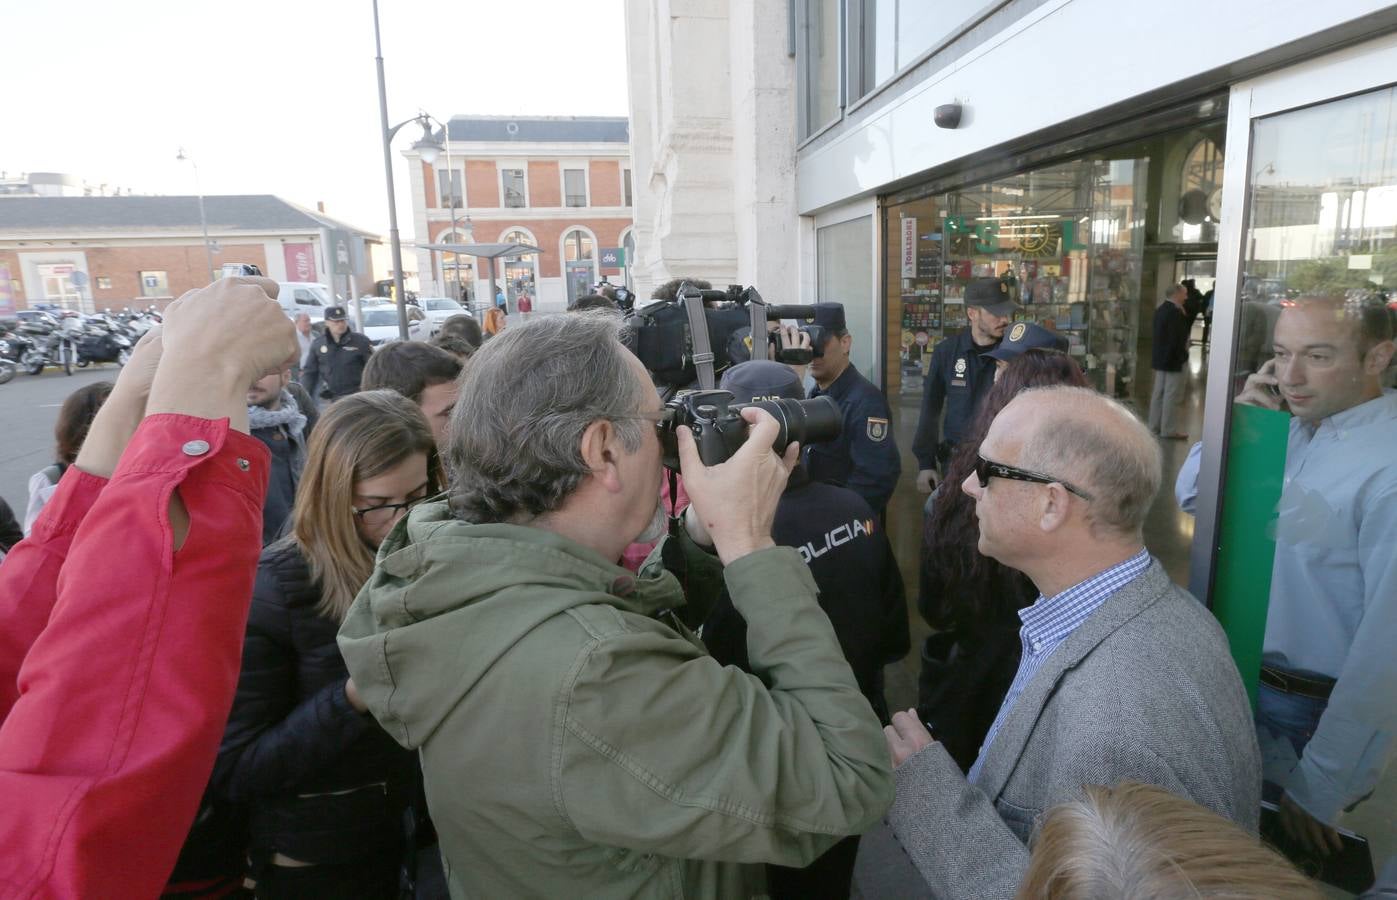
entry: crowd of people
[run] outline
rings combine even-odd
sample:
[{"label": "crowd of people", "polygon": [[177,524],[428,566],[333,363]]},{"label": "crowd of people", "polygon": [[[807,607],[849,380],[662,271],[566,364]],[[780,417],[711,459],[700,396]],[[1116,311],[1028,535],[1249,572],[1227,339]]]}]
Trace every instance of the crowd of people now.
[{"label": "crowd of people", "polygon": [[[375,350],[331,307],[324,336],[286,318],[265,279],[228,278],[178,299],[111,385],[65,404],[41,508],[0,567],[0,797],[0,894],[22,896],[332,897],[557,896],[849,897],[861,836],[880,830],[903,850],[897,860],[934,897],[1319,897],[1314,885],[1256,837],[1264,771],[1248,697],[1218,622],[1144,549],[1143,522],[1165,475],[1157,437],[1131,410],[1094,391],[1056,333],[1012,320],[1012,303],[994,278],[967,289],[970,329],[935,349],[914,451],[928,499],[916,606],[928,623],[916,709],[888,710],[882,668],[911,652],[905,593],[883,520],[901,468],[885,398],[850,362],[851,338],[839,304],[816,304],[825,342],[811,367],[756,360],[730,367],[720,385],[738,400],[832,396],[844,416],[839,440],[774,453],[777,421],[756,407],[741,410],[750,435],[726,463],[704,466],[689,428],[673,428],[649,373],[626,346],[614,296],[584,295],[569,312],[493,329],[457,316],[430,342],[391,342]],[[661,464],[669,430],[680,452],[677,473]]]}]

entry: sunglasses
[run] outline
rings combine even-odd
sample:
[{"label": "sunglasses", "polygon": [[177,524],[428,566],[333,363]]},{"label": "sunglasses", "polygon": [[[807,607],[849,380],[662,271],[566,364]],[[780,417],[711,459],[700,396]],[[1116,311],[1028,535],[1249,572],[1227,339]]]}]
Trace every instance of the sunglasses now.
[{"label": "sunglasses", "polygon": [[1089,502],[1093,499],[1091,495],[1067,482],[1051,476],[1012,466],[991,461],[979,454],[974,470],[981,488],[987,488],[990,478],[994,477],[1039,484],[1059,484],[1069,492]]}]

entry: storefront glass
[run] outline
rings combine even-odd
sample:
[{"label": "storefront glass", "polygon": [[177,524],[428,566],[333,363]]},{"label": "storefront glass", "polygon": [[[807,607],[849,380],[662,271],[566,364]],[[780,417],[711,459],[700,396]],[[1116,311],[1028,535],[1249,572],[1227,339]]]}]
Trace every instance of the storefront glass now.
[{"label": "storefront glass", "polygon": [[1285,835],[1287,823],[1304,831],[1316,823],[1346,831],[1343,857],[1331,857],[1325,879],[1360,892],[1372,876],[1364,856],[1370,853],[1384,887],[1397,892],[1397,771],[1390,765],[1397,743],[1397,528],[1397,392],[1393,392],[1393,284],[1397,282],[1397,90],[1389,88],[1255,120],[1252,127],[1247,227],[1243,234],[1231,419],[1214,593],[1215,607],[1255,696],[1268,799],[1281,804],[1267,835],[1313,872],[1325,868],[1319,857]]},{"label": "storefront glass", "polygon": [[817,300],[824,302],[838,302],[844,305],[847,329],[854,338],[850,353],[851,363],[876,384],[880,377],[873,367],[875,349],[874,310],[871,301],[873,289],[872,217],[864,216],[817,229],[818,291]]}]

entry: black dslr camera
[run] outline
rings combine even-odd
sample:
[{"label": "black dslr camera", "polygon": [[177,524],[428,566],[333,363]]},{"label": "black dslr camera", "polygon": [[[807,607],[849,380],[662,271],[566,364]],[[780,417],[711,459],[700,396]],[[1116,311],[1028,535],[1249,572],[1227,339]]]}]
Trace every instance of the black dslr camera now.
[{"label": "black dslr camera", "polygon": [[781,425],[772,450],[782,455],[791,442],[807,443],[834,440],[842,431],[842,413],[837,403],[827,395],[807,400],[773,399],[735,405],[733,394],[722,390],[684,392],[668,402],[659,430],[665,466],[676,472],[680,469],[677,436],[677,429],[688,428],[692,431],[700,458],[706,466],[718,465],[729,459],[747,438],[750,425],[739,416],[742,408],[755,407],[765,410]]}]

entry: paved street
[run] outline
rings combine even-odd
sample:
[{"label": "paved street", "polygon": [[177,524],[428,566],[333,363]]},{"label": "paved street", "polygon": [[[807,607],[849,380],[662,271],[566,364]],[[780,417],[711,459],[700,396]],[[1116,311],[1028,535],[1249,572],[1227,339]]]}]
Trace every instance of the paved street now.
[{"label": "paved street", "polygon": [[99,380],[114,380],[118,370],[113,364],[75,370],[72,376],[65,376],[61,369],[49,368],[40,376],[30,376],[21,372],[8,384],[0,385],[0,495],[11,506],[17,517],[22,517],[27,500],[27,482],[30,476],[53,461],[53,430],[61,404],[68,394],[82,386]]}]

